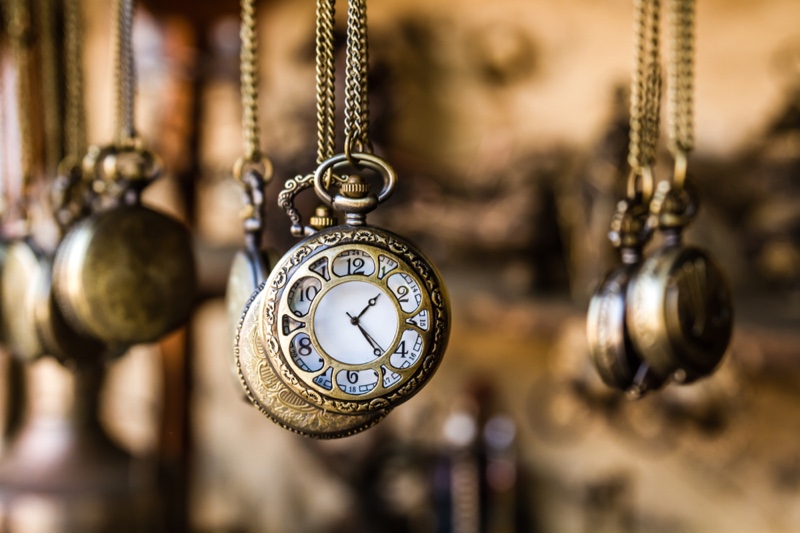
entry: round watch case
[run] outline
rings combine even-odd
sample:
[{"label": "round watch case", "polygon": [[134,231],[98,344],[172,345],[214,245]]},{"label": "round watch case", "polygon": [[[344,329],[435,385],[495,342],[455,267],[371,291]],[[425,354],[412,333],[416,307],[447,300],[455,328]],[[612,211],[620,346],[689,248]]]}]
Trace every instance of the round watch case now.
[{"label": "round watch case", "polygon": [[[407,241],[385,230],[373,227],[342,225],[320,231],[298,243],[276,264],[266,283],[261,326],[270,362],[285,384],[307,402],[328,411],[345,414],[370,412],[392,408],[415,394],[431,377],[440,363],[446,347],[450,328],[449,306],[443,280],[429,260]],[[349,339],[355,355],[346,353],[347,345],[342,339]],[[311,302],[301,305],[304,294]],[[371,347],[376,355],[369,357]]]}]

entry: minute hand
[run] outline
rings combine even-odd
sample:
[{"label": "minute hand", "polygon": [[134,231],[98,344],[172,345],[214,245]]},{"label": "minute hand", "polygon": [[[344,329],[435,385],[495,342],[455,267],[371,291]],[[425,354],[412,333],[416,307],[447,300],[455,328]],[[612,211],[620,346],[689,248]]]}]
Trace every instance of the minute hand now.
[{"label": "minute hand", "polygon": [[368,342],[373,348],[373,352],[375,356],[380,356],[384,351],[380,346],[366,331],[360,324],[356,324],[362,334]]}]

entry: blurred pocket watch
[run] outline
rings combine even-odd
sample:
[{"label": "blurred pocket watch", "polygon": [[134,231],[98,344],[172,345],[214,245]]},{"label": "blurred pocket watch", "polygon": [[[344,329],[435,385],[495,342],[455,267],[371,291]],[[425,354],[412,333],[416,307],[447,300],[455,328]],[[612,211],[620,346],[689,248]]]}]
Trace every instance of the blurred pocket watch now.
[{"label": "blurred pocket watch", "polygon": [[54,289],[60,306],[67,318],[76,328],[109,343],[131,344],[155,341],[181,325],[188,317],[194,296],[195,272],[191,236],[187,227],[172,217],[142,205],[140,201],[141,190],[161,173],[160,161],[151,153],[137,146],[109,150],[98,162],[98,178],[120,187],[112,206],[97,211],[73,225],[67,233],[57,251],[54,266]]},{"label": "blurred pocket watch", "polygon": [[142,205],[141,194],[145,187],[161,175],[162,161],[136,136],[134,124],[134,79],[132,38],[133,4],[132,0],[119,0],[116,11],[116,89],[117,93],[116,140],[114,145],[91,151],[84,169],[94,191],[99,193],[93,213],[70,226],[56,253],[53,269],[53,289],[61,311],[74,329],[112,345],[128,345],[155,341],[184,324],[191,310],[195,289],[195,266],[190,232],[184,224],[170,216]]}]

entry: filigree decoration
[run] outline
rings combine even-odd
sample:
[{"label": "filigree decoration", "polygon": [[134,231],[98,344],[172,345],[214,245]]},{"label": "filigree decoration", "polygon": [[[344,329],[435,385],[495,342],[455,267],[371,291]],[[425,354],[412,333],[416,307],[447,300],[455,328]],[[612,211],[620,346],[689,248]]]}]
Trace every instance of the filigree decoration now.
[{"label": "filigree decoration", "polygon": [[[372,412],[353,416],[328,412],[313,405],[287,387],[275,372],[271,365],[261,337],[259,323],[259,309],[265,293],[263,284],[248,302],[238,326],[234,349],[237,371],[248,398],[266,417],[285,429],[306,436],[321,439],[339,438],[355,434],[372,427],[385,417],[388,411],[376,410]],[[274,339],[268,339],[269,349],[276,349]]]},{"label": "filigree decoration", "polygon": [[266,339],[279,337],[277,314],[281,296],[292,273],[299,267],[298,256],[306,259],[335,245],[352,243],[367,244],[390,252],[404,260],[427,288],[432,308],[431,341],[424,356],[410,378],[398,388],[380,397],[358,400],[343,400],[331,397],[314,389],[297,376],[288,362],[288,354],[283,354],[278,342],[269,341],[267,355],[278,376],[296,393],[305,400],[324,410],[331,410],[341,413],[367,413],[377,409],[393,407],[411,397],[430,379],[442,360],[449,336],[450,324],[449,307],[443,282],[439,274],[424,255],[402,238],[379,228],[338,226],[311,235],[287,253],[277,266],[268,282],[262,334]]}]

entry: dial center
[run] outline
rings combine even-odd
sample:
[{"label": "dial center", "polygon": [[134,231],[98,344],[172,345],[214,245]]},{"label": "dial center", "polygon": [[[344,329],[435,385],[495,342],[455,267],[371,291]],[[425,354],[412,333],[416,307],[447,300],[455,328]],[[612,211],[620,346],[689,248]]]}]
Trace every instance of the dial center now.
[{"label": "dial center", "polygon": [[313,317],[313,325],[316,338],[321,348],[332,358],[343,364],[359,365],[374,361],[386,353],[397,335],[399,319],[392,295],[382,288],[366,281],[346,281],[334,287],[322,295]]}]

